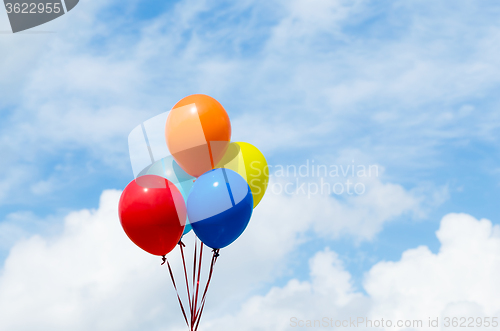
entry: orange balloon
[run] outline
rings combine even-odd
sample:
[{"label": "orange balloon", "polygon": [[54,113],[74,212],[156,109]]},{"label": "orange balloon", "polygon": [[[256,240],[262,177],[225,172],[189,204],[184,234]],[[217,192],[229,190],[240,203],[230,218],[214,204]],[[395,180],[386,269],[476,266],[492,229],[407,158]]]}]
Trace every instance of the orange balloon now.
[{"label": "orange balloon", "polygon": [[176,161],[184,171],[193,176],[197,177],[214,168],[223,157],[229,145],[231,134],[231,126],[228,114],[219,102],[210,96],[200,94],[196,94],[184,98],[177,103],[172,109],[167,118],[165,133],[166,141],[170,152]]}]

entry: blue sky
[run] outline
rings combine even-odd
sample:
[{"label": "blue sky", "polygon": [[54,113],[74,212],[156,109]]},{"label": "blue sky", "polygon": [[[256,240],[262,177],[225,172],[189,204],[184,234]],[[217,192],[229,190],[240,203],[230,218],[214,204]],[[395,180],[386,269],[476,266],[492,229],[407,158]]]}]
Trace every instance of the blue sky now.
[{"label": "blue sky", "polygon": [[[0,188],[0,268],[17,247],[37,236],[50,240],[64,237],[68,214],[80,210],[100,210],[101,192],[109,189],[122,190],[132,178],[127,147],[127,135],[137,124],[171,108],[182,97],[196,93],[210,94],[224,105],[233,123],[233,140],[250,142],[263,151],[271,165],[302,165],[309,159],[322,164],[376,164],[382,169],[380,177],[363,180],[368,193],[359,197],[335,196],[292,197],[268,194],[268,202],[254,217],[259,225],[271,219],[273,224],[265,238],[276,236],[276,260],[269,259],[269,264],[276,264],[236,299],[237,307],[245,307],[244,300],[256,294],[268,298],[274,286],[285,290],[292,279],[313,283],[314,258],[330,260],[332,250],[352,279],[353,288],[364,296],[369,277],[382,260],[400,263],[403,252],[424,245],[437,255],[443,243],[436,236],[436,231],[444,226],[440,219],[451,213],[463,213],[498,224],[500,175],[498,139],[500,134],[500,31],[498,2],[444,1],[304,1],[169,1],[82,1],[71,13],[32,31],[54,31],[49,33],[0,34],[0,146],[2,150]],[[10,29],[5,12],[0,12],[0,30]],[[243,309],[231,318],[246,316]]]}]

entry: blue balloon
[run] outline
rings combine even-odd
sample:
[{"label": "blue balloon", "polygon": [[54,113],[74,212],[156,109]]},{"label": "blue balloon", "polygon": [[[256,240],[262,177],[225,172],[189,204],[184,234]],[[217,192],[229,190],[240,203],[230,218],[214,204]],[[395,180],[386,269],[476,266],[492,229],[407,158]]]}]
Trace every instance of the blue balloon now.
[{"label": "blue balloon", "polygon": [[187,211],[190,222],[194,232],[203,243],[212,248],[219,249],[228,246],[233,242],[243,233],[247,226],[251,217],[253,210],[253,197],[249,186],[243,177],[231,170],[227,169],[214,169],[200,176],[195,182],[189,195],[187,203]]},{"label": "blue balloon", "polygon": [[192,227],[190,223],[189,224],[189,220],[186,220],[187,223],[186,223],[184,231],[182,235],[183,236],[190,232],[192,229]]}]

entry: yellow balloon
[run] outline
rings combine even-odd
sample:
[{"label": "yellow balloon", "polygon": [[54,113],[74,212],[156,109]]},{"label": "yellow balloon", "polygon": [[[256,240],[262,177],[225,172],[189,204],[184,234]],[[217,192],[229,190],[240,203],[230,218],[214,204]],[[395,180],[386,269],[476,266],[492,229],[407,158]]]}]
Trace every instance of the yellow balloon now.
[{"label": "yellow balloon", "polygon": [[269,171],[265,157],[256,147],[248,143],[242,142],[231,142],[221,161],[217,165],[215,168],[223,168],[233,170],[242,176],[247,182],[252,192],[254,204],[254,208],[258,205],[264,195],[268,185],[269,177]]}]

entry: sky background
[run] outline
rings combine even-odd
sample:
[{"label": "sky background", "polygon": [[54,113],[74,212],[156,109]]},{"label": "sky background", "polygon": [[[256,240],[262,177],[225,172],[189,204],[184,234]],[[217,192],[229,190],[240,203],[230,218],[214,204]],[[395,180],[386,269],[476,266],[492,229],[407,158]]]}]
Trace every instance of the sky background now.
[{"label": "sky background", "polygon": [[[293,194],[267,193],[243,236],[222,252],[202,324],[203,330],[290,330],[290,317],[305,319],[358,317],[427,320],[429,316],[500,316],[500,225],[499,213],[500,59],[500,3],[496,1],[371,1],[309,0],[231,1],[83,0],[71,12],[54,21],[22,33],[12,34],[5,10],[0,11],[0,330],[183,330],[183,322],[165,267],[129,242],[118,222],[117,207],[120,192],[133,177],[128,155],[127,136],[136,125],[171,108],[181,97],[200,92],[216,98],[226,109],[232,121],[233,141],[251,142],[263,152],[271,166],[307,164],[379,166],[379,176],[350,178],[367,188],[363,195]],[[274,177],[270,184],[317,183],[320,177]],[[323,178],[330,183],[344,182],[347,178]]]}]

